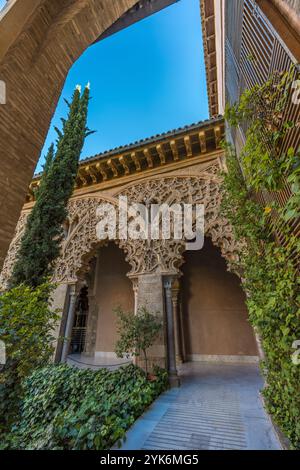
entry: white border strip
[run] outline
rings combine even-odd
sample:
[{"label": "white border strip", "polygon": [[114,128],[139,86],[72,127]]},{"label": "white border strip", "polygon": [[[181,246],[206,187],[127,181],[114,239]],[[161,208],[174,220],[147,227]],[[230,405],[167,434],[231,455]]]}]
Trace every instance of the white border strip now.
[{"label": "white border strip", "polygon": [[259,356],[237,355],[214,355],[196,354],[192,354],[187,356],[187,360],[193,362],[212,362],[231,363],[235,362],[236,363],[258,363],[259,361]]}]

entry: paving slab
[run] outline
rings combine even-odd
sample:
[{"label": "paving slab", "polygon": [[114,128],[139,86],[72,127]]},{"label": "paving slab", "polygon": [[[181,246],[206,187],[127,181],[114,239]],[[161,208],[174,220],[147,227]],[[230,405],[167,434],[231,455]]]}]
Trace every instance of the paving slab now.
[{"label": "paving slab", "polygon": [[128,432],[121,450],[224,450],[228,449],[247,450],[280,450],[281,446],[278,440],[271,421],[263,407],[260,392],[263,387],[263,382],[258,366],[254,364],[194,363],[183,364],[179,369],[181,384],[180,388],[173,388],[162,394],[134,424]]}]

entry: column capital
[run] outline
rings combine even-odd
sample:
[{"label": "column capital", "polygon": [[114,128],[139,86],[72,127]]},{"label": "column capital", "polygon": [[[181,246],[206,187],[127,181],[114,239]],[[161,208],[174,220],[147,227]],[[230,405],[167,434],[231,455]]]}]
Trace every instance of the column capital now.
[{"label": "column capital", "polygon": [[171,292],[172,284],[172,280],[169,278],[164,278],[163,281],[163,285],[165,292],[166,297],[171,299],[172,297],[172,290]]},{"label": "column capital", "polygon": [[164,288],[168,291],[169,290],[173,293],[178,293],[180,289],[180,287],[179,276],[175,275],[172,275],[168,276],[164,276],[164,281],[163,279],[164,284]]},{"label": "column capital", "polygon": [[132,283],[133,287],[134,294],[135,293],[137,293],[138,289],[138,279],[137,277],[134,277],[130,278],[130,279]]},{"label": "column capital", "polygon": [[180,291],[180,283],[178,278],[174,278],[172,284],[171,288],[172,294],[172,299],[177,302],[178,295]]},{"label": "column capital", "polygon": [[71,296],[76,295],[80,292],[80,288],[83,287],[77,282],[73,282],[75,283],[70,283],[68,284],[69,288],[69,295]]}]

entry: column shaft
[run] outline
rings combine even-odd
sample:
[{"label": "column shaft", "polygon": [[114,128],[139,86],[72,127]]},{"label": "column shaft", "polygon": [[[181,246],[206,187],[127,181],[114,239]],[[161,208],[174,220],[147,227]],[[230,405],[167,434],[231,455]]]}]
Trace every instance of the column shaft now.
[{"label": "column shaft", "polygon": [[172,279],[168,278],[164,281],[165,293],[166,306],[167,328],[167,358],[169,377],[170,382],[171,386],[179,386],[179,379],[177,374],[176,361],[175,339],[174,324],[173,312],[172,291]]},{"label": "column shaft", "polygon": [[173,319],[174,324],[175,344],[176,356],[176,360],[179,364],[183,362],[182,348],[181,333],[181,325],[179,320],[178,311],[178,298],[180,290],[180,286],[179,281],[178,279],[174,278],[172,284],[171,292],[172,292]]},{"label": "column shaft", "polygon": [[73,324],[74,324],[74,320],[76,301],[76,290],[75,285],[71,285],[70,287],[69,300],[69,305],[66,324],[65,331],[64,337],[65,335],[63,346],[61,360],[61,362],[66,362],[69,351],[71,340]]}]

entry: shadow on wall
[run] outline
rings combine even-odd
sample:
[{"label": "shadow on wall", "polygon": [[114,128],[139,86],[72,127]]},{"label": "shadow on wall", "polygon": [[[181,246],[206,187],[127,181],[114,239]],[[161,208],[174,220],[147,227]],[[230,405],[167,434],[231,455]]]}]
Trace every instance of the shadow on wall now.
[{"label": "shadow on wall", "polygon": [[113,353],[117,339],[117,318],[113,311],[119,304],[124,311],[133,311],[134,307],[134,296],[132,283],[126,274],[131,270],[130,266],[125,260],[125,254],[118,246],[113,243],[109,243],[108,246],[100,248],[98,254],[98,258],[95,276],[95,291],[96,301],[98,308],[98,316],[96,346],[96,352]]},{"label": "shadow on wall", "polygon": [[245,295],[241,287],[239,277],[227,271],[225,260],[221,256],[220,250],[213,245],[210,239],[205,238],[204,246],[202,250],[184,253],[185,264],[182,269],[183,273],[182,286],[184,338],[187,356],[200,355],[229,355],[254,356],[258,354],[253,331],[248,319],[247,309],[245,303]]}]

